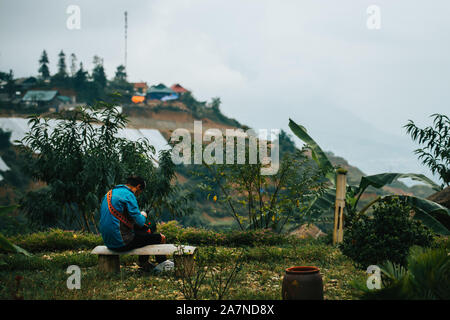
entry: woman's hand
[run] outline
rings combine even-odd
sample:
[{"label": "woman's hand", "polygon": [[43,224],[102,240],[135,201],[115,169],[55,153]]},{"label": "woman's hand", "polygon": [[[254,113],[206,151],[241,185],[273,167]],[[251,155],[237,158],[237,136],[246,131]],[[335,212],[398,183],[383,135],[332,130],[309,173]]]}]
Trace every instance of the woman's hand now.
[{"label": "woman's hand", "polygon": [[143,215],[146,219],[147,217],[147,213],[145,211],[141,211],[141,215]]}]

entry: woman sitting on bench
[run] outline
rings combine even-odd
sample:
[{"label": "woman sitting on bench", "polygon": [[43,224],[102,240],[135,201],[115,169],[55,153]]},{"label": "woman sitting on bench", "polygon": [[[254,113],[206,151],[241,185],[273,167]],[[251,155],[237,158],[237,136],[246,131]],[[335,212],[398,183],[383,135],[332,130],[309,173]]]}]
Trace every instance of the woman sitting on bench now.
[{"label": "woman sitting on bench", "polygon": [[[145,212],[140,212],[136,197],[145,189],[146,183],[140,176],[131,176],[127,180],[125,185],[117,185],[105,195],[102,201],[100,211],[101,216],[100,221],[100,231],[104,242],[107,247],[114,251],[123,252],[149,245],[166,243],[166,237],[159,233],[153,233],[148,225],[145,224],[147,216]],[[139,265],[145,270],[150,270],[155,267],[148,261],[150,256],[139,256]],[[167,260],[166,256],[156,256],[157,263],[161,263]]]}]

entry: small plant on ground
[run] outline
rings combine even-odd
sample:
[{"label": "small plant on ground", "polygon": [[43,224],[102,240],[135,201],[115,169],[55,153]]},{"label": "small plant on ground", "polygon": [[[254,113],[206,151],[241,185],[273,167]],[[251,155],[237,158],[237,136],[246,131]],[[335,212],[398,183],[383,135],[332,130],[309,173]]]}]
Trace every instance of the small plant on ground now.
[{"label": "small plant on ground", "polygon": [[343,242],[340,247],[344,255],[350,257],[355,263],[363,268],[389,260],[395,263],[401,264],[405,264],[409,249],[414,245],[418,245],[426,247],[431,245],[433,240],[433,236],[431,232],[423,226],[421,222],[411,217],[411,208],[404,202],[397,198],[391,198],[380,203],[374,207],[373,214],[373,218],[367,214],[358,216],[357,221],[352,221],[351,226],[347,229]]},{"label": "small plant on ground", "polygon": [[443,248],[426,249],[419,247],[412,247],[408,256],[406,268],[398,264],[388,261],[380,265],[381,270],[382,286],[379,290],[368,290],[363,283],[354,283],[355,287],[361,290],[361,298],[375,300],[399,299],[414,300],[418,299],[423,300],[446,300],[450,299],[450,257],[447,251]]},{"label": "small plant on ground", "polygon": [[[199,185],[200,189],[213,197],[214,201],[224,206],[233,218],[241,231],[250,230],[270,229],[278,233],[285,231],[309,221],[312,217],[312,213],[317,213],[309,210],[313,200],[322,193],[325,187],[322,181],[323,173],[312,166],[304,149],[284,154],[280,162],[278,171],[272,175],[266,175],[261,172],[266,167],[260,158],[255,164],[249,163],[240,164],[236,154],[233,164],[202,164],[208,169],[208,174],[198,173],[202,175],[205,183]],[[249,151],[245,149],[245,159],[250,159]]]},{"label": "small plant on ground", "polygon": [[222,300],[228,293],[231,287],[236,281],[241,270],[244,262],[245,249],[239,250],[233,250],[230,254],[231,259],[233,260],[231,264],[227,263],[216,263],[216,265],[209,269],[210,273],[211,291],[215,295],[217,300]]},{"label": "small plant on ground", "polygon": [[196,300],[206,296],[213,296],[216,300],[221,300],[225,298],[236,281],[244,262],[245,249],[235,249],[228,253],[226,257],[219,254],[216,247],[206,247],[201,252],[197,252],[194,257],[194,264],[186,263],[183,257],[179,257],[175,270],[175,275],[179,284],[179,290],[187,300]]}]

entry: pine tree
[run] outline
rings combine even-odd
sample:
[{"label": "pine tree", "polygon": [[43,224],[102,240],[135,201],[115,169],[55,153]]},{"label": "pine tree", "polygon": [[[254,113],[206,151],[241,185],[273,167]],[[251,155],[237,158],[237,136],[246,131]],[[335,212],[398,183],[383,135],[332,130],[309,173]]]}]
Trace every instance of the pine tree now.
[{"label": "pine tree", "polygon": [[77,58],[75,54],[73,52],[71,55],[71,61],[70,72],[71,77],[75,77],[75,76],[77,72],[76,67],[77,69],[76,63],[77,65]]},{"label": "pine tree", "polygon": [[75,88],[80,89],[84,87],[88,77],[88,72],[83,70],[83,64],[84,63],[80,62],[80,66],[78,71],[75,73],[74,80],[74,84]]},{"label": "pine tree", "polygon": [[63,51],[61,49],[61,51],[58,56],[59,56],[58,65],[58,76],[62,79],[66,78],[67,76],[67,68],[65,60],[65,55]]},{"label": "pine tree", "polygon": [[48,56],[45,50],[44,50],[39,61],[40,66],[39,70],[38,70],[44,80],[50,78],[50,73],[48,65],[49,63]]},{"label": "pine tree", "polygon": [[92,72],[93,81],[102,89],[106,87],[107,80],[105,72],[103,65],[103,59],[99,58],[98,56],[94,56],[93,60],[94,66],[94,68]]}]

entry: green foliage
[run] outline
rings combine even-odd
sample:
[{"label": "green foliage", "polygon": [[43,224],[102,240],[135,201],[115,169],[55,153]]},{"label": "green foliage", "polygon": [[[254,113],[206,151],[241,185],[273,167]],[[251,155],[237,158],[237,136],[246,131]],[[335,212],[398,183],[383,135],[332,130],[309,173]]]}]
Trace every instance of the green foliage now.
[{"label": "green foliage", "polygon": [[[27,251],[15,244],[8,240],[4,235],[0,233],[0,251],[6,252],[19,253],[23,254],[27,256],[31,256],[30,255]],[[16,206],[10,206],[6,207],[0,207],[0,215],[2,215],[15,209]]]},{"label": "green foliage", "polygon": [[309,150],[311,150],[311,154],[312,158],[318,165],[330,182],[334,184],[334,170],[333,166],[326,155],[322,150],[318,144],[307,134],[307,130],[302,126],[297,124],[291,119],[289,119],[289,126],[294,134],[303,141],[307,144]]},{"label": "green foliage", "polygon": [[25,249],[33,253],[44,252],[68,250],[80,250],[84,249],[91,250],[98,245],[103,245],[103,241],[100,235],[96,235],[89,233],[78,232],[58,229],[49,229],[51,230],[38,232],[23,236],[23,235],[9,238],[11,241],[16,243]]},{"label": "green foliage", "polygon": [[[18,210],[16,205],[13,205],[5,207],[0,207],[0,222],[1,220],[0,229],[0,233],[7,237],[12,236],[18,234],[23,234],[28,233],[32,230],[28,224],[26,219],[21,215],[17,214]],[[3,210],[3,208],[8,208],[7,210]]]},{"label": "green foliage", "polygon": [[50,73],[49,69],[48,64],[49,63],[48,56],[45,50],[44,50],[39,61],[40,66],[39,71],[39,72],[41,75],[42,79],[49,79],[50,77]]},{"label": "green foliage", "polygon": [[116,70],[114,80],[116,82],[126,82],[127,75],[126,71],[125,66],[121,65],[119,65]]},{"label": "green foliage", "polygon": [[[275,246],[289,244],[295,239],[288,236],[276,234],[268,230],[248,231],[239,231],[217,232],[200,228],[183,228],[174,220],[167,223],[162,223],[157,225],[157,231],[165,235],[168,243],[177,243],[203,246],[208,245],[212,245],[232,247],[242,247],[247,246],[252,247],[273,245]],[[103,245],[102,236],[86,232],[57,229],[56,228],[24,235],[23,234],[9,237],[8,240],[31,252],[44,252],[51,251],[93,249],[96,245]]]},{"label": "green foliage", "polygon": [[[358,212],[357,208],[360,198],[367,188],[371,186],[376,188],[380,188],[395,181],[400,178],[410,178],[414,180],[423,182],[429,185],[436,190],[439,190],[439,186],[422,174],[416,174],[385,173],[362,177],[358,187],[350,186],[347,187],[346,200],[346,208],[350,222],[354,216],[362,214],[376,203],[392,197],[390,196],[379,197],[368,204]],[[411,196],[397,195],[397,197],[407,202],[416,213],[415,218],[421,220],[424,224],[435,232],[442,235],[450,235],[450,231],[440,222],[434,218],[435,215],[450,216],[450,211],[439,204],[429,200]]]},{"label": "green foliage", "polygon": [[4,131],[1,127],[0,129],[0,150],[8,149],[7,148],[11,146],[10,142],[11,132],[8,131]]},{"label": "green foliage", "polygon": [[103,64],[103,59],[97,56],[94,56],[93,60],[94,68],[92,72],[92,78],[95,84],[96,83],[99,87],[99,88],[103,89],[106,87],[107,81],[107,80]]},{"label": "green foliage", "polygon": [[[4,191],[0,200],[0,204],[16,204],[16,198],[22,195],[22,191],[27,187],[30,182],[30,178],[23,172],[23,168],[26,164],[24,157],[20,153],[16,152],[16,148],[10,143],[11,132],[6,132],[0,128],[0,155],[10,169],[10,170],[1,173],[3,179],[0,183]],[[7,191],[11,190],[11,192]]]},{"label": "green foliage", "polygon": [[[355,217],[363,213],[377,202],[384,199],[380,197],[371,202],[359,211],[357,207],[361,197],[368,187],[381,188],[396,181],[401,178],[408,178],[425,183],[436,190],[441,189],[432,180],[421,174],[405,173],[383,173],[374,175],[362,177],[359,186],[348,185],[346,195],[346,227],[350,227]],[[414,197],[402,196],[409,203],[416,212],[416,218],[421,220],[424,224],[435,232],[444,235],[449,235],[450,231],[446,227],[432,216],[437,213],[441,215],[450,216],[449,210],[434,202]],[[296,136],[306,143],[311,152],[313,159],[317,164],[326,174],[326,176],[331,184],[335,185],[335,174],[331,163],[326,155],[314,140],[306,133],[306,129],[290,119],[289,126]],[[322,216],[326,219],[334,214],[330,209],[334,207],[335,197],[335,188],[330,187],[312,202],[311,208],[322,212]],[[332,228],[329,222],[320,227],[328,231]],[[448,129],[443,129],[442,119],[439,118],[441,122],[437,125],[440,129],[448,133]],[[438,148],[438,152],[443,150]]]},{"label": "green foliage", "polygon": [[62,86],[70,86],[71,84],[67,72],[67,67],[66,63],[65,58],[66,57],[62,49],[58,55],[58,61],[57,66],[58,70],[56,74],[52,77],[51,81],[53,85]]},{"label": "green foliage", "polygon": [[424,227],[420,221],[412,219],[410,215],[411,209],[405,202],[395,197],[383,201],[374,206],[373,217],[366,215],[362,215],[355,217],[350,226],[346,229],[344,240],[340,246],[342,252],[362,268],[366,268],[370,265],[375,265],[387,260],[401,264],[405,264],[409,249],[412,245],[429,246],[433,243],[433,235]]},{"label": "green foliage", "polygon": [[[138,257],[128,255],[121,256],[121,272],[117,274],[105,274],[97,271],[98,257],[89,253],[95,246],[103,243],[100,236],[87,233],[57,230],[52,230],[8,239],[20,245],[28,244],[33,253],[32,257],[14,254],[0,254],[0,299],[11,299],[15,286],[15,276],[23,277],[20,293],[26,300],[48,300],[63,299],[67,300],[94,299],[120,300],[124,299],[137,300],[154,299],[152,300],[185,299],[184,295],[180,292],[182,280],[169,273],[153,274],[143,273],[136,265]],[[325,298],[328,300],[356,298],[355,291],[349,284],[352,280],[367,278],[365,272],[355,268],[347,257],[343,256],[337,248],[324,244],[322,240],[289,238],[289,243],[282,242],[270,244],[245,247],[225,247],[212,244],[198,246],[199,256],[205,263],[206,275],[196,298],[203,299],[230,299],[236,300],[249,299],[281,299],[281,283],[287,267],[298,265],[313,265],[319,268],[323,276]],[[67,290],[66,282],[68,277],[66,270],[69,265],[79,265],[82,272],[82,290]],[[174,232],[180,228],[174,223],[169,223]],[[237,264],[240,268],[238,274],[234,268]],[[163,230],[164,224],[159,229]]]},{"label": "green foliage", "polygon": [[26,216],[30,227],[35,230],[50,228],[65,227],[74,226],[78,227],[76,221],[76,216],[69,214],[63,215],[60,204],[53,198],[53,193],[51,188],[49,186],[27,192],[21,200],[20,199],[22,210]]},{"label": "green foliage", "polygon": [[422,174],[417,174],[409,173],[405,174],[401,173],[384,173],[368,176],[362,177],[358,188],[358,193],[362,193],[367,187],[372,186],[376,188],[381,188],[386,185],[390,184],[399,179],[404,178],[409,178],[413,180],[428,184],[431,187],[436,191],[440,191],[440,187],[435,183],[424,175]]},{"label": "green foliage", "polygon": [[426,249],[419,247],[412,247],[407,260],[407,267],[405,268],[400,265],[387,261],[380,266],[382,273],[382,289],[370,290],[366,288],[360,283],[354,285],[361,290],[361,299],[380,300],[387,300],[391,299],[398,300],[450,300],[450,257],[447,250],[443,248]]},{"label": "green foliage", "polygon": [[[79,228],[89,231],[97,229],[97,214],[101,200],[108,190],[115,185],[125,182],[126,177],[134,174],[142,176],[146,181],[148,186],[139,199],[142,207],[157,214],[165,207],[171,209],[173,214],[181,215],[189,212],[188,197],[177,195],[177,186],[170,183],[174,177],[173,164],[169,156],[170,150],[162,151],[159,156],[159,168],[154,165],[154,149],[146,139],[133,142],[117,136],[118,132],[125,127],[128,119],[116,108],[114,103],[98,102],[93,106],[78,107],[75,111],[59,114],[60,121],[54,130],[50,132],[49,119],[42,119],[36,116],[30,116],[31,129],[22,141],[21,148],[28,157],[29,164],[27,168],[32,177],[47,184],[47,190],[40,190],[29,192],[22,201],[22,208],[30,219],[49,226],[73,227],[75,222]],[[49,208],[38,212],[36,207],[40,201],[38,196],[42,196],[49,202]]]},{"label": "green foliage", "polygon": [[[193,267],[188,269],[182,263],[177,267],[178,275],[175,279],[179,284],[179,289],[185,299],[189,300],[205,298],[211,296],[215,299],[220,300],[224,299],[229,292],[231,287],[235,284],[244,263],[245,249],[232,249],[227,252],[227,256],[226,263],[222,263],[221,254],[216,247],[208,247],[199,249],[194,258],[195,262]],[[186,271],[193,271],[191,274]]]},{"label": "green foliage", "polygon": [[[210,175],[203,175],[205,183],[198,185],[201,189],[227,208],[241,230],[250,229],[271,229],[277,232],[282,232],[286,227],[301,224],[308,220],[312,211],[309,210],[310,203],[324,188],[322,181],[322,171],[314,169],[308,165],[308,160],[303,151],[297,150],[294,154],[286,152],[280,162],[278,172],[272,175],[265,175],[260,172],[264,166],[259,158],[256,164],[246,163],[240,164],[237,160],[237,152],[233,164],[217,164],[209,165],[204,163]],[[245,159],[249,159],[249,148],[245,148]]]},{"label": "green foliage", "polygon": [[210,245],[233,246],[247,246],[270,245],[277,245],[289,242],[289,236],[281,235],[269,230],[252,230],[240,231],[236,230],[223,232],[217,232],[210,230],[199,228],[187,227],[189,228],[183,228],[175,221],[170,221],[170,222],[158,225],[158,231],[164,234],[167,238],[167,242],[182,243],[188,243],[194,245]]},{"label": "green foliage", "polygon": [[428,166],[433,174],[438,174],[444,185],[450,186],[450,120],[446,115],[434,114],[430,117],[434,117],[433,122],[433,127],[430,126],[423,129],[416,126],[414,122],[411,119],[404,127],[406,128],[406,132],[411,135],[412,139],[425,147],[414,150],[415,153],[424,165]]}]

